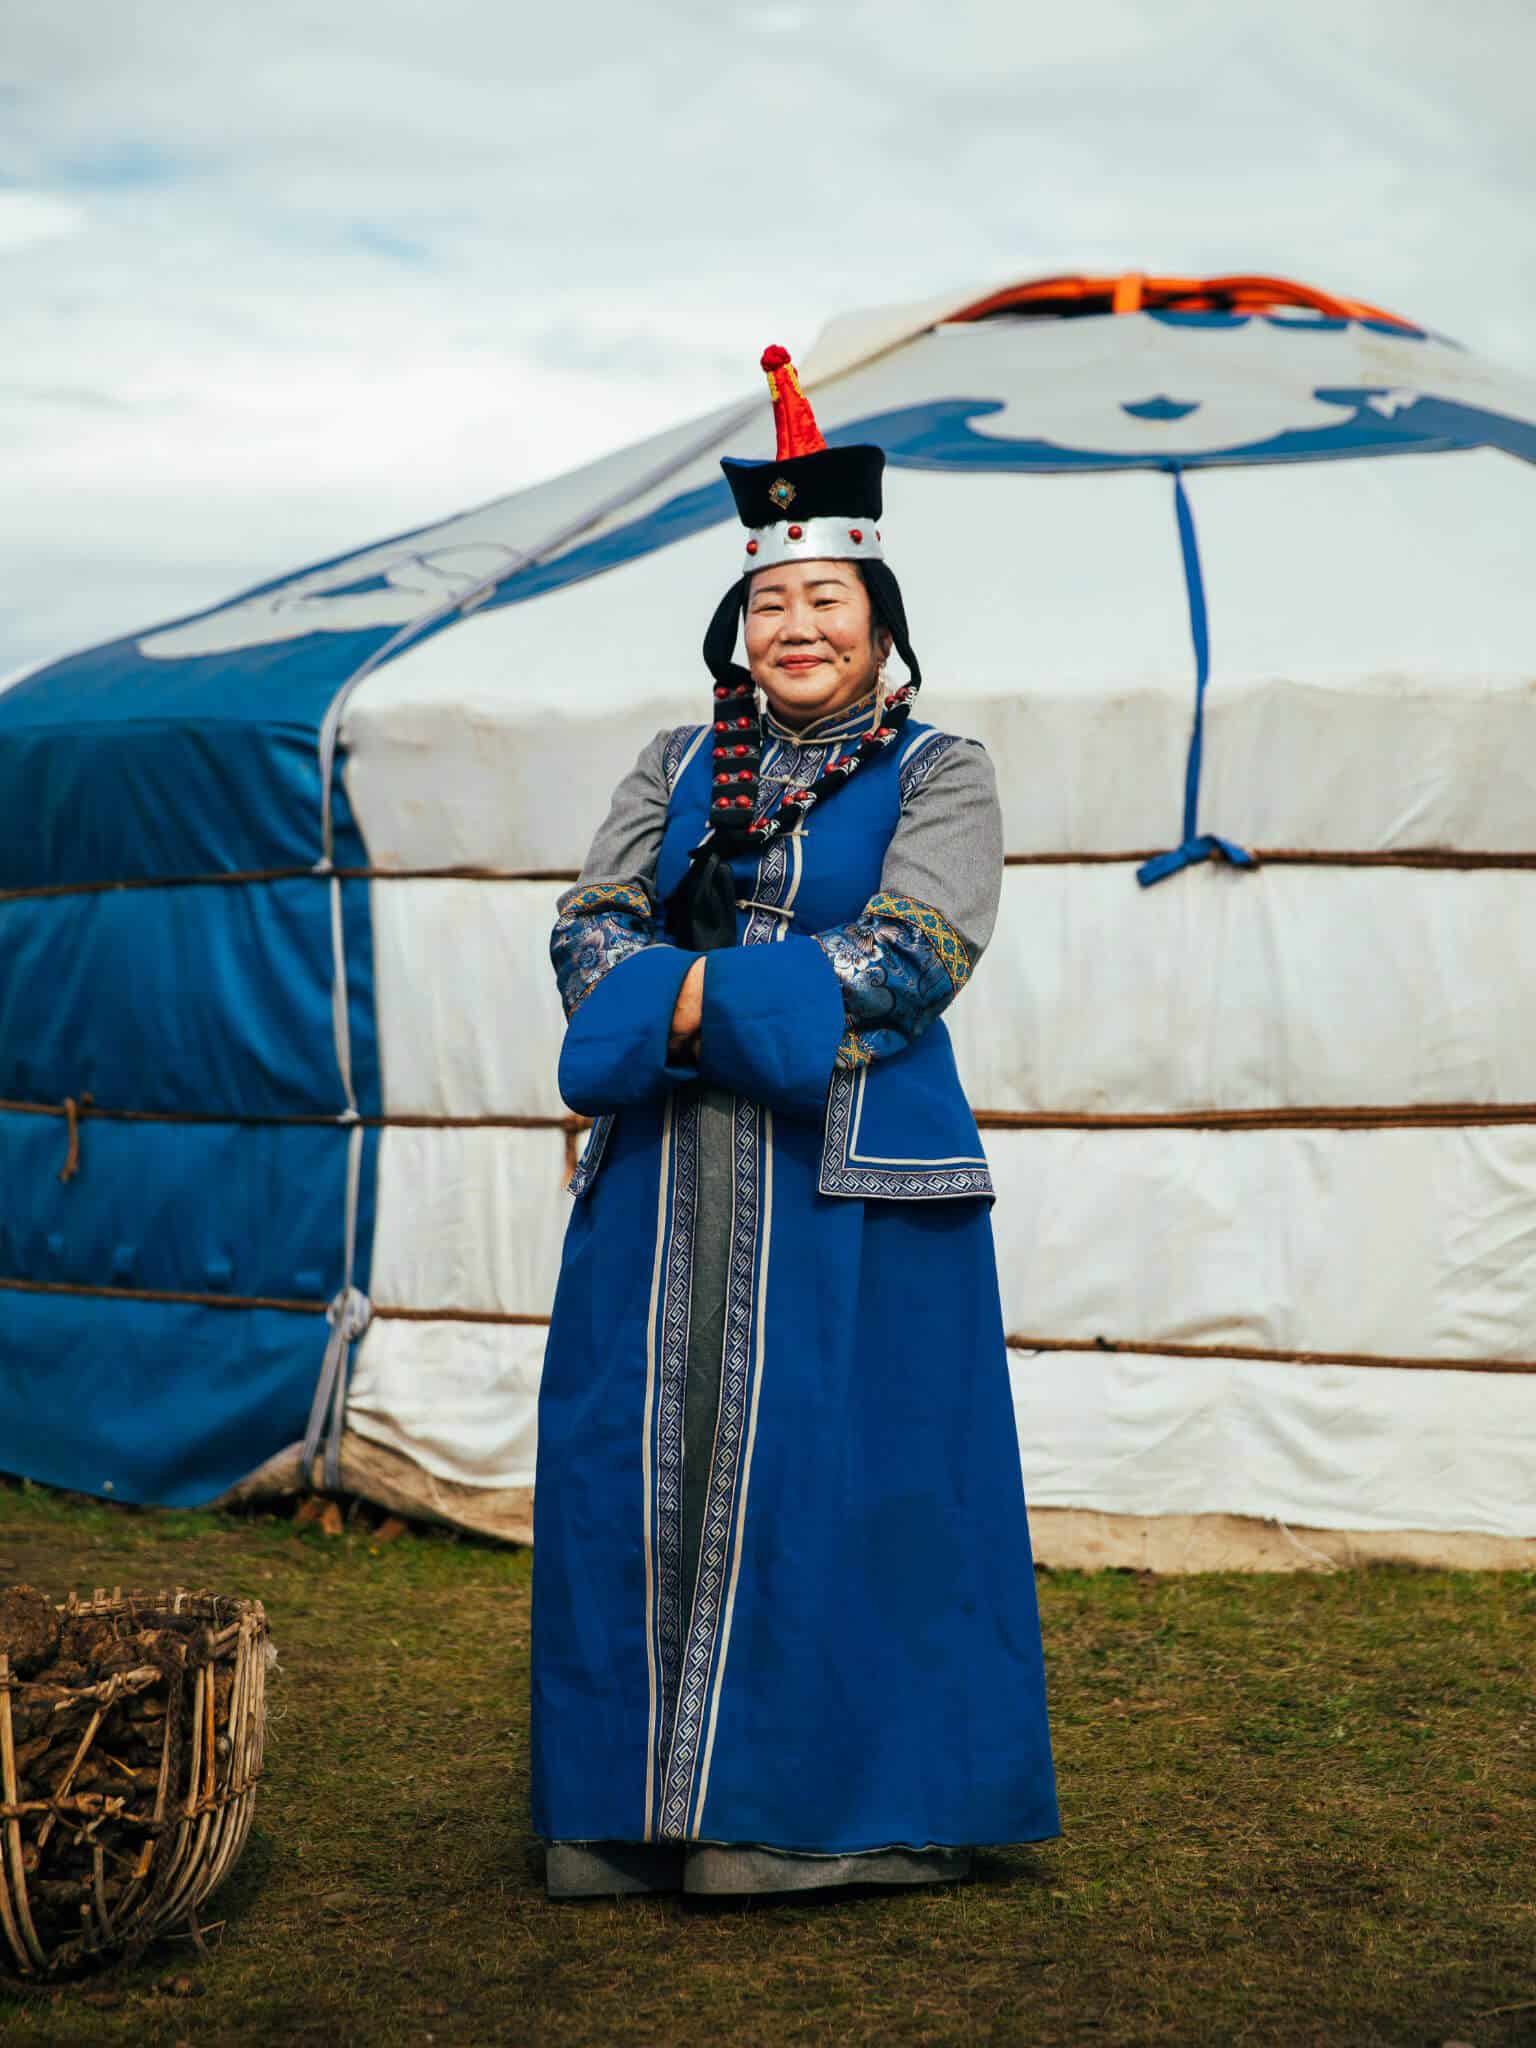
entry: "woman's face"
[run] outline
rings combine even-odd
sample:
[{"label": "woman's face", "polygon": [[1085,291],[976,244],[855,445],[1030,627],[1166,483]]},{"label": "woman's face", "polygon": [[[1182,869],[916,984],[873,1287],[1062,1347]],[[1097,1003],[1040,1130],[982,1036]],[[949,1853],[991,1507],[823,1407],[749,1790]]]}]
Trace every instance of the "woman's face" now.
[{"label": "woman's face", "polygon": [[749,585],[744,630],[748,667],[774,713],[788,725],[799,726],[854,702],[873,688],[880,662],[890,650],[890,634],[883,629],[874,635],[868,589],[853,562],[814,560],[759,570]]}]

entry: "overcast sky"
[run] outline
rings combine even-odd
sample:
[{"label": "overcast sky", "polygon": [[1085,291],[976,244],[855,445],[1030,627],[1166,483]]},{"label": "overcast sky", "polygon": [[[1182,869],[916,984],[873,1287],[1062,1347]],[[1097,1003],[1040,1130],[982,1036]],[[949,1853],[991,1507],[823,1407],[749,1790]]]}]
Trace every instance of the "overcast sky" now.
[{"label": "overcast sky", "polygon": [[19,0],[0,35],[0,500],[9,570],[0,593],[0,673],[218,600],[250,583],[482,501],[754,389],[756,352],[771,338],[802,352],[831,312],[1071,268],[1274,272],[1372,300],[1536,372],[1536,125],[1530,119],[1536,16],[1531,0],[877,0],[431,1]]}]

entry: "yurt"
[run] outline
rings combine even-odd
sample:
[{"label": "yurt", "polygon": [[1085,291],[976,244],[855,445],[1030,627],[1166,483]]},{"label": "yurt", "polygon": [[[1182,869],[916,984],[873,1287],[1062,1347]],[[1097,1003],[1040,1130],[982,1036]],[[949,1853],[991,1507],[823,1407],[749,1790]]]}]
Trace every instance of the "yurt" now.
[{"label": "yurt", "polygon": [[[950,1022],[989,1161],[1021,1454],[1042,1559],[1171,1567],[1396,1556],[1496,1564],[1536,1559],[1536,387],[1397,315],[1276,278],[1055,277],[836,319],[801,363],[826,436],[888,450],[885,538],[925,660],[924,717],[986,743],[1004,795],[1008,860],[998,935]],[[707,717],[700,634],[736,556],[719,456],[769,453],[770,413],[745,363],[742,402],[550,482],[13,679],[0,692],[0,1470],[120,1500],[192,1504],[311,1482],[482,1530],[527,1536],[543,1333],[582,1132],[554,1088],[561,1017],[546,952],[553,902],[641,743]]]}]

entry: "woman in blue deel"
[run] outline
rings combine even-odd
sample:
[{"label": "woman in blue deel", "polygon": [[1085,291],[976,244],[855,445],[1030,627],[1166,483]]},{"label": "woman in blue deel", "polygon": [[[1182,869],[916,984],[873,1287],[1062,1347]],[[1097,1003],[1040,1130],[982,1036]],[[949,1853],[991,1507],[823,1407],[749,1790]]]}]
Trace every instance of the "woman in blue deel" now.
[{"label": "woman in blue deel", "polygon": [[[660,1889],[732,1893],[961,1878],[973,1846],[1040,1840],[1058,1831],[1038,1621],[990,1223],[991,1181],[940,1014],[965,987],[995,922],[1003,867],[993,770],[981,747],[911,719],[920,674],[881,539],[881,450],[825,446],[784,350],[764,354],[778,427],[775,461],[723,464],[747,535],[742,573],[716,612],[704,648],[715,681],[713,722],[658,734],[619,786],[576,885],[562,897],[551,949],[568,1019],[558,1078],[566,1103],[596,1120],[578,1169],[541,1390],[535,1503],[532,1809],[552,1898]],[[911,680],[887,690],[882,671],[893,645]]]}]

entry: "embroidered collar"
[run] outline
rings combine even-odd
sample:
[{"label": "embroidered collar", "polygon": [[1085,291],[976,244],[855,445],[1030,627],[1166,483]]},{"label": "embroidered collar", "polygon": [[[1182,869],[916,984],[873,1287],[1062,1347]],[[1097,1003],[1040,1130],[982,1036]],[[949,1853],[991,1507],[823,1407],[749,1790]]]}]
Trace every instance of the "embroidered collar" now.
[{"label": "embroidered collar", "polygon": [[763,712],[764,731],[781,742],[802,746],[860,736],[871,728],[877,693],[873,689],[857,701],[796,729],[781,722],[767,706]]}]

